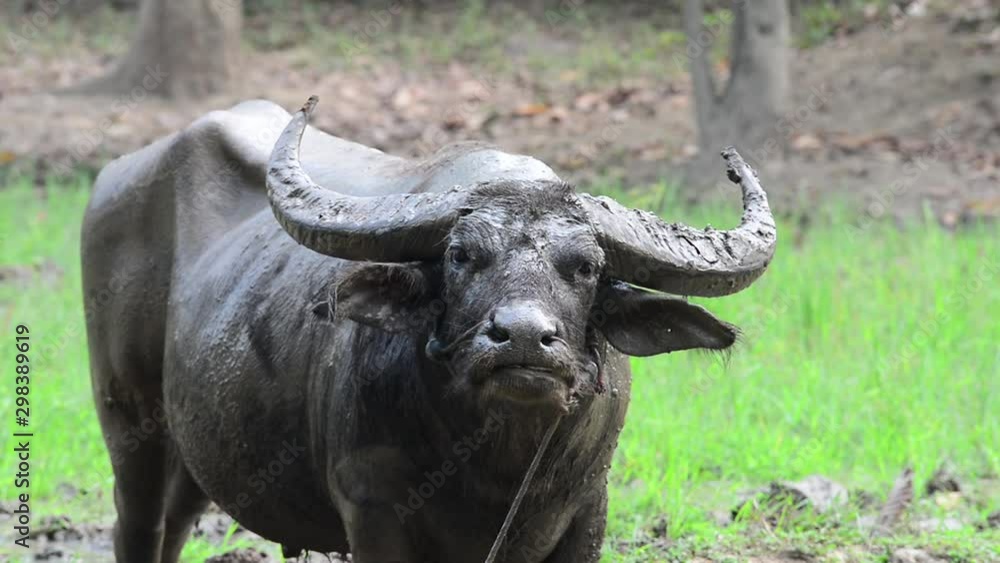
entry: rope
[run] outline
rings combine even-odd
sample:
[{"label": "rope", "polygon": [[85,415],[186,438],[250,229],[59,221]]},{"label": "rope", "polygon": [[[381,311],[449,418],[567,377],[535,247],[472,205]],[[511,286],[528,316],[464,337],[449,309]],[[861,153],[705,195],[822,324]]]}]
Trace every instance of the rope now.
[{"label": "rope", "polygon": [[558,416],[545,435],[528,469],[500,530],[484,563],[494,563],[497,555],[504,541],[515,516],[524,497],[525,496],[542,457],[550,441],[563,416]]}]

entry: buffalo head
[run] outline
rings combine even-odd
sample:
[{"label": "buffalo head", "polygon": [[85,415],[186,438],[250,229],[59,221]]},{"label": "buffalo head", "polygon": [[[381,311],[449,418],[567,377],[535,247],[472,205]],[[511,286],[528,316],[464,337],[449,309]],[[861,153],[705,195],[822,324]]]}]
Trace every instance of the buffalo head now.
[{"label": "buffalo head", "polygon": [[299,144],[316,100],[312,97],[280,136],[270,160],[267,179],[268,193],[277,221],[299,243],[328,255],[360,262],[336,284],[332,309],[340,316],[391,331],[420,331],[427,342],[427,355],[449,366],[456,389],[465,389],[483,400],[502,399],[525,405],[550,405],[565,409],[575,395],[599,387],[604,341],[627,355],[645,356],[693,348],[723,349],[735,342],[736,330],[701,308],[669,295],[721,296],[743,290],[762,274],[773,254],[777,233],[765,196],[753,172],[733,150],[726,151],[730,178],[743,188],[744,214],[740,226],[726,232],[665,223],[653,214],[626,208],[609,199],[574,193],[572,186],[556,181],[500,181],[455,188],[445,193],[413,193],[357,198],[318,187],[299,166]]}]

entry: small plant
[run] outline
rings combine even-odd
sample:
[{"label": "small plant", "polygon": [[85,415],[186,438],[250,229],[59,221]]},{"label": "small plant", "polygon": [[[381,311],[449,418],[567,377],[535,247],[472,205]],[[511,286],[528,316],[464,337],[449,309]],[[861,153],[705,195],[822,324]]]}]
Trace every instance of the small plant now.
[{"label": "small plant", "polygon": [[801,32],[799,40],[801,47],[813,47],[822,43],[832,36],[844,20],[844,12],[839,8],[831,3],[822,2],[814,4],[810,4],[804,7],[801,13]]}]

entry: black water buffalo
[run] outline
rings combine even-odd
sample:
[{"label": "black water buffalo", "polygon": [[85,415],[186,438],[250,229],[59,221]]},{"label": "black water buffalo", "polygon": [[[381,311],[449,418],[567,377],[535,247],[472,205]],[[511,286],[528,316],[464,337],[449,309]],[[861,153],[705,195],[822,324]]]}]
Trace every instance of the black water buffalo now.
[{"label": "black water buffalo", "polygon": [[498,562],[590,563],[599,559],[606,520],[606,478],[631,393],[627,355],[644,356],[692,348],[724,349],[734,343],[736,329],[674,295],[720,296],[743,290],[764,272],[776,244],[775,224],[754,173],[734,152],[727,153],[730,179],[742,186],[745,213],[738,228],[720,232],[664,223],[651,214],[622,207],[611,200],[577,193],[542,162],[479,144],[454,145],[418,162],[392,156],[306,127],[315,98],[293,117],[270,102],[250,102],[203,117],[184,130],[109,164],[100,174],[85,218],[81,242],[93,392],[115,475],[115,553],[121,563],[175,562],[196,519],[212,500],[248,529],[283,545],[286,550],[351,551],[356,563],[483,562],[548,428],[560,420],[501,549]]}]

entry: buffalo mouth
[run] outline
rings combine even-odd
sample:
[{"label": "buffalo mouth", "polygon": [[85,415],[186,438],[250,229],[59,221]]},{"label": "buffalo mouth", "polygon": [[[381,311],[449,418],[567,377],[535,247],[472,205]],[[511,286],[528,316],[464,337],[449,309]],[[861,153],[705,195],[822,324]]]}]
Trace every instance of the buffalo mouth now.
[{"label": "buffalo mouth", "polygon": [[525,364],[509,364],[496,367],[483,382],[486,389],[494,394],[519,402],[536,402],[565,401],[571,390],[571,378],[559,370],[544,366]]}]

